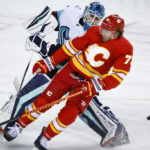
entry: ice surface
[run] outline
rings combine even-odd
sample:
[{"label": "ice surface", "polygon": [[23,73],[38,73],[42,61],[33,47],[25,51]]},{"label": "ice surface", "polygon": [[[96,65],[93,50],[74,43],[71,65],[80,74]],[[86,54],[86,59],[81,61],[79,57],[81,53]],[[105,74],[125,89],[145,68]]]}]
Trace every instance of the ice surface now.
[{"label": "ice surface", "polygon": [[[150,18],[150,0],[101,0],[106,9],[106,16],[115,13],[119,14],[124,18],[126,23],[125,36],[134,46],[134,56],[131,71],[123,83],[116,89],[106,92],[102,92],[100,96],[103,103],[111,107],[113,111],[125,125],[130,137],[131,143],[127,145],[116,147],[115,150],[150,150],[150,121],[146,121],[146,116],[150,114]],[[88,4],[92,0],[54,0],[27,0],[23,1],[19,0],[0,0],[0,106],[2,106],[10,95],[10,94],[15,92],[12,82],[16,76],[21,80],[26,66],[32,52],[25,51],[25,40],[29,34],[23,29],[21,25],[24,21],[38,13],[48,4],[53,10],[63,9],[66,5],[79,5],[83,7]],[[98,150],[103,149],[99,147],[100,137],[78,119],[61,134],[54,138],[49,144],[49,149],[54,150],[62,149],[63,150]],[[28,150],[32,149],[34,141],[41,131],[43,125],[48,125],[49,121],[56,117],[63,104],[59,106],[57,105],[45,114],[42,115],[40,119],[35,122],[23,131],[21,135],[13,142],[5,144],[0,144],[0,150]],[[37,55],[34,55],[30,70],[28,73],[26,81],[31,75],[31,69],[34,62],[39,59]],[[56,32],[50,37],[50,41],[55,41]]]}]

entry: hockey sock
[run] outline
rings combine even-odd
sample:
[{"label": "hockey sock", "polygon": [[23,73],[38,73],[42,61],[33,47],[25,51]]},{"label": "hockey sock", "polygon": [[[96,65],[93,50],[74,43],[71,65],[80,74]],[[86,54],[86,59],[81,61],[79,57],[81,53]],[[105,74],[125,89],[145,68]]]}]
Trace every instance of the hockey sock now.
[{"label": "hockey sock", "polygon": [[44,133],[44,136],[49,140],[63,131],[64,131],[65,128],[69,125],[73,123],[77,117],[80,111],[79,111],[78,107],[71,102],[67,102],[65,107],[62,109],[58,115],[58,117],[52,121],[50,123],[46,129]]},{"label": "hockey sock", "polygon": [[45,135],[43,136],[47,138],[46,139],[50,140],[52,138],[62,132],[67,126],[65,125],[61,122],[60,121],[58,117],[57,118],[50,122],[50,123],[46,129],[43,135]]}]

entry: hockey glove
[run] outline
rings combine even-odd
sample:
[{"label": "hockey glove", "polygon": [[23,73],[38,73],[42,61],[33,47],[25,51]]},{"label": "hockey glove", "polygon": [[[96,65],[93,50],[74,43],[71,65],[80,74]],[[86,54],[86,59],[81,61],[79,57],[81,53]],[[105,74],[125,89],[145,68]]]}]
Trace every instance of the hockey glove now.
[{"label": "hockey glove", "polygon": [[104,85],[103,81],[98,78],[97,79],[96,77],[86,82],[82,89],[83,91],[83,96],[88,97],[89,96],[93,96],[91,95],[96,96],[94,95],[99,94],[99,90],[100,91],[103,89]]},{"label": "hockey glove", "polygon": [[44,74],[50,71],[54,70],[55,66],[54,68],[54,63],[50,57],[47,57],[47,58],[37,61],[34,65],[32,70],[33,74],[37,73],[38,74],[43,73]]},{"label": "hockey glove", "polygon": [[33,35],[27,38],[26,43],[26,50],[31,50],[36,51],[36,52],[41,54],[42,57],[46,57],[50,47],[50,43],[45,42],[42,38],[43,37],[39,37],[41,36],[34,34],[36,35]]}]

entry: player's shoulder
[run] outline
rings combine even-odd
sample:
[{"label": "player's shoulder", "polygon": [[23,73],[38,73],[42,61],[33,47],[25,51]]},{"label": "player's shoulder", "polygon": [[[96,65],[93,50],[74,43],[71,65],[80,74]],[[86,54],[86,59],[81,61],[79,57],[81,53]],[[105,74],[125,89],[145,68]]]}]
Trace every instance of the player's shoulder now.
[{"label": "player's shoulder", "polygon": [[121,42],[120,43],[122,46],[123,47],[127,50],[131,52],[132,54],[133,50],[133,47],[131,43],[130,44],[129,40],[127,40],[123,35],[120,39]]},{"label": "player's shoulder", "polygon": [[97,37],[97,35],[100,39],[100,35],[99,26],[97,25],[98,26],[93,26],[89,27],[87,31],[86,32],[88,36],[93,36]]},{"label": "player's shoulder", "polygon": [[92,26],[89,28],[88,29],[86,32],[86,35],[88,39],[92,42],[93,41],[94,42],[95,40],[95,43],[98,42],[102,41],[100,39],[100,37],[99,26]]},{"label": "player's shoulder", "polygon": [[133,55],[133,47],[129,41],[123,36],[117,39],[115,39],[105,43],[107,47],[108,46],[111,50],[112,48],[116,53],[117,55],[119,52],[120,55],[124,55],[128,54]]},{"label": "player's shoulder", "polygon": [[92,26],[88,28],[87,32],[92,32],[99,33],[99,25],[95,25],[97,26]]}]

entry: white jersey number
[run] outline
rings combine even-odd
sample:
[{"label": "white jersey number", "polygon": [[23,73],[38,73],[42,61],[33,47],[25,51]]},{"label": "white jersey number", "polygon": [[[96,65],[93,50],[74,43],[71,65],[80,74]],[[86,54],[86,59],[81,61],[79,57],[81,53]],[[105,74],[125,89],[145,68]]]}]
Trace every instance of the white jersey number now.
[{"label": "white jersey number", "polygon": [[127,63],[131,62],[132,56],[130,55],[126,55],[126,59],[127,59],[124,64],[129,64]]},{"label": "white jersey number", "polygon": [[99,67],[103,65],[106,59],[107,60],[108,60],[110,56],[110,52],[108,51],[109,50],[96,44],[93,45],[89,46],[86,51],[85,54],[87,60],[90,64],[91,66],[95,67]]}]

